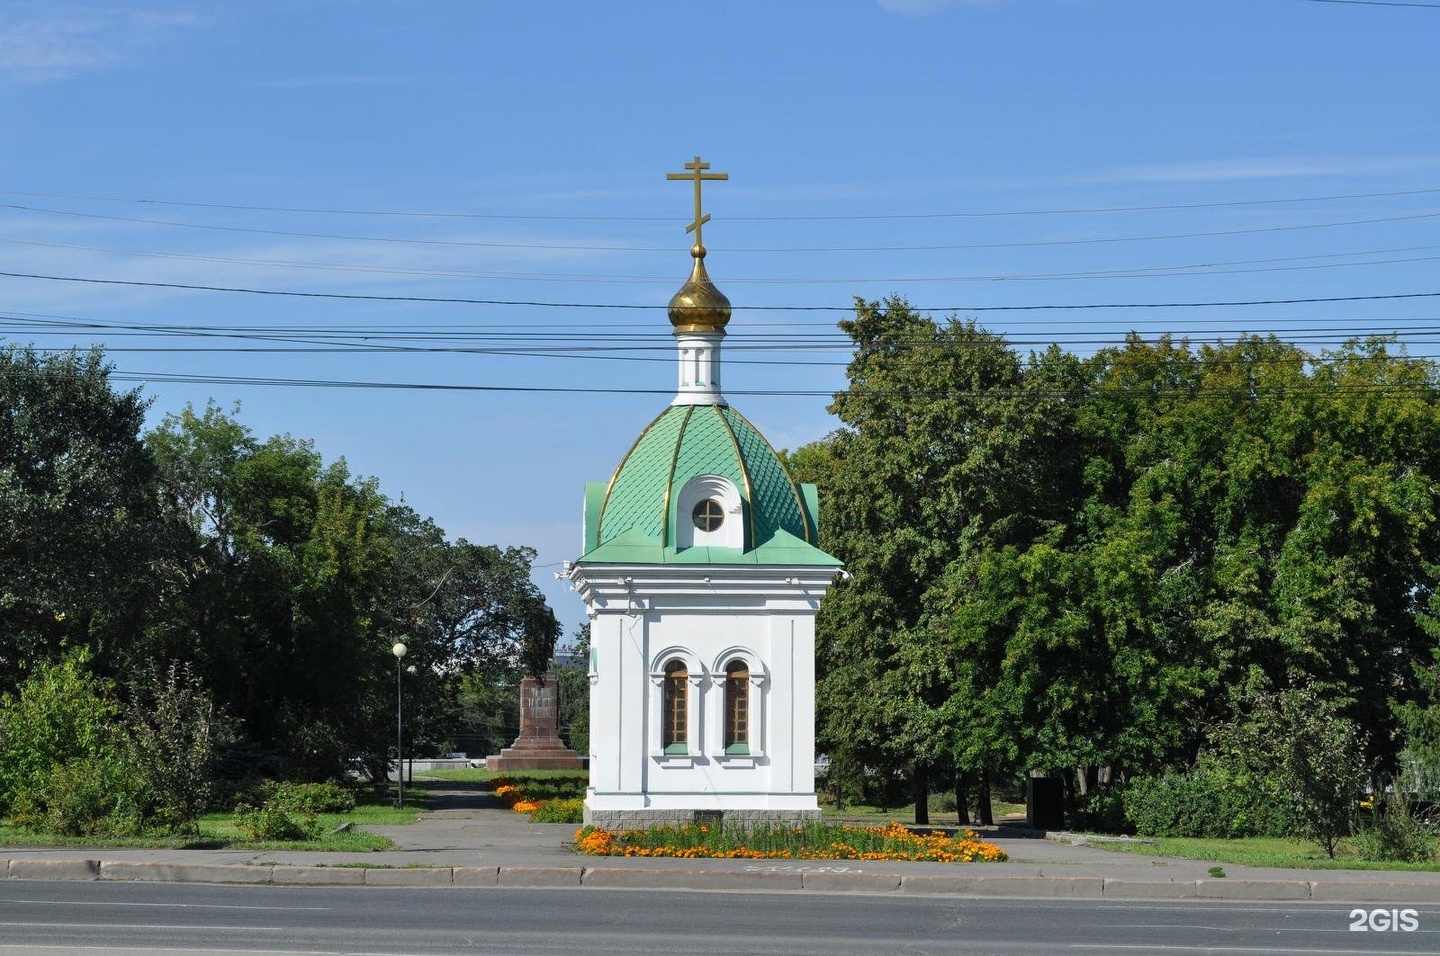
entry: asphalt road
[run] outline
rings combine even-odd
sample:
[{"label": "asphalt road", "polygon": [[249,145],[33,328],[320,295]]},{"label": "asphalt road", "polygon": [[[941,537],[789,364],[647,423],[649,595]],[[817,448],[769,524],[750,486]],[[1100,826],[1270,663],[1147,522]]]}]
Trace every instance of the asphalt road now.
[{"label": "asphalt road", "polygon": [[[1440,903],[1413,906],[1397,920],[1389,907],[1312,903],[1148,902],[972,899],[785,893],[773,894],[521,889],[415,889],[223,886],[190,884],[6,882],[0,889],[0,956],[117,953],[198,954],[351,954],[409,956],[448,954],[725,954],[1158,953],[1304,953],[1407,954],[1440,952]],[[1398,922],[1415,929],[1375,929]]]}]

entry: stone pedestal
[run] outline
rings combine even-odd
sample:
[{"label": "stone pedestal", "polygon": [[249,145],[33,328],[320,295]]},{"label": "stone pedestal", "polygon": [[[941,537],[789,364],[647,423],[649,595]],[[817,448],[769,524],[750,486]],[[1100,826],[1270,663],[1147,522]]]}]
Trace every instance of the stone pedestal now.
[{"label": "stone pedestal", "polygon": [[486,769],[508,771],[544,769],[582,769],[581,758],[574,750],[567,748],[558,735],[558,686],[555,676],[547,674],[543,678],[525,677],[520,687],[520,736],[499,754],[486,757]]}]

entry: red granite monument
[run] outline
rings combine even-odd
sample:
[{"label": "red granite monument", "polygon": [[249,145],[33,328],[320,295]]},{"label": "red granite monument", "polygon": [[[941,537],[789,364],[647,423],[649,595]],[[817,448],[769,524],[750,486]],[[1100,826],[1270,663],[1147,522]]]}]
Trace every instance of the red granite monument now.
[{"label": "red granite monument", "polygon": [[545,769],[582,769],[581,758],[575,751],[567,747],[558,735],[558,683],[554,675],[548,674],[540,678],[527,677],[522,680],[520,691],[520,733],[511,746],[502,749],[501,754],[486,757],[486,769],[506,771]]}]

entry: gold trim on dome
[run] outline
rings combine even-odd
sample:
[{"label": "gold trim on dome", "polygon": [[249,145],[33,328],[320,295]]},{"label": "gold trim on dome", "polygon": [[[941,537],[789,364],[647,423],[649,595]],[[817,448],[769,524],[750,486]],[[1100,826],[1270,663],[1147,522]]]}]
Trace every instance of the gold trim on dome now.
[{"label": "gold trim on dome", "polygon": [[731,305],[727,297],[714,285],[705,269],[702,257],[696,257],[690,278],[671,299],[668,312],[670,321],[676,333],[703,332],[723,332],[731,316]]}]

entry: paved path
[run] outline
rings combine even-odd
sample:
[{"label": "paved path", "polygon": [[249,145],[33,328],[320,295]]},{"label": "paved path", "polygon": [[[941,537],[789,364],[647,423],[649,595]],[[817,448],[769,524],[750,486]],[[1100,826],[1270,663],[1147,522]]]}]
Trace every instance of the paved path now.
[{"label": "paved path", "polygon": [[547,886],[714,890],[773,890],[997,896],[1141,899],[1176,898],[1305,901],[1369,901],[1388,904],[1440,903],[1440,872],[1278,869],[1223,864],[1224,878],[1211,877],[1208,862],[1124,853],[1044,838],[1008,826],[985,831],[983,837],[1007,850],[1011,861],[997,864],[948,864],[854,861],[693,860],[584,857],[570,850],[575,825],[532,823],[474,784],[428,781],[430,808],[413,825],[365,827],[394,841],[396,849],[370,853],[231,850],[0,848],[0,875],[15,879],[104,879],[232,883],[475,886]]}]

